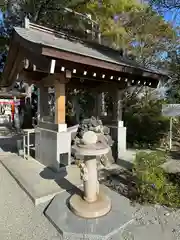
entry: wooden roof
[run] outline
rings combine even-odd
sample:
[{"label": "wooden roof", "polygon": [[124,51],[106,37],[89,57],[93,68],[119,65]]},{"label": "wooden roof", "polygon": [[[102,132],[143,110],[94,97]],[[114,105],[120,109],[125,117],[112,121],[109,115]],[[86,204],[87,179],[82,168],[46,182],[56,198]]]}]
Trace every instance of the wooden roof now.
[{"label": "wooden roof", "polygon": [[153,80],[156,86],[161,78],[168,79],[167,75],[163,72],[155,70],[151,70],[139,65],[135,62],[121,56],[120,52],[93,42],[85,41],[68,35],[64,33],[55,31],[41,26],[29,23],[27,27],[25,28],[18,27],[14,29],[9,51],[7,63],[6,63],[3,74],[3,80],[0,85],[7,86],[12,84],[16,79],[17,74],[24,68],[24,59],[28,59],[32,64],[36,66],[36,70],[40,69],[48,74],[52,58],[53,59],[57,60],[56,71],[60,71],[60,66],[64,65],[65,67],[72,68],[76,67],[80,69],[87,69],[88,67],[102,73],[104,71],[116,76],[127,73],[133,77],[141,77],[149,80]]}]

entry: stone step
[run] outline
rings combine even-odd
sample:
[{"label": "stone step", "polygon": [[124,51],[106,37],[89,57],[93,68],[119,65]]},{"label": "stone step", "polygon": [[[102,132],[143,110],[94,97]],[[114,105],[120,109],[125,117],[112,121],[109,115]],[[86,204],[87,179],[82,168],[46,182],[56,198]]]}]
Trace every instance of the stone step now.
[{"label": "stone step", "polygon": [[46,202],[52,199],[56,195],[60,193],[65,191],[69,191],[76,186],[80,186],[82,184],[80,176],[79,168],[75,166],[71,166],[64,168],[58,173],[54,173],[51,169],[47,168],[43,165],[33,159],[26,160],[22,158],[15,154],[9,153],[2,153],[0,156],[0,161],[3,165],[26,193],[27,193],[35,205]]}]

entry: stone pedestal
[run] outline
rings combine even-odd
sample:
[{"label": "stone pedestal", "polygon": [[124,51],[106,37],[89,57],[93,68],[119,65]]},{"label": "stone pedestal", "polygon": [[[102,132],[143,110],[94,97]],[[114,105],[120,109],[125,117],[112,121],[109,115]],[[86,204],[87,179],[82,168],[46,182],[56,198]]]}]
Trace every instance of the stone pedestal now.
[{"label": "stone pedestal", "polygon": [[[97,168],[96,157],[86,157],[84,163],[85,161],[85,166],[88,171],[89,172],[85,174],[88,174],[87,179],[84,179],[84,183],[83,181],[84,187],[84,198],[88,203],[92,203],[96,201],[97,200],[97,196],[99,193],[99,186],[97,174]],[[88,178],[89,175],[89,180]],[[90,177],[91,176],[93,177]]]},{"label": "stone pedestal", "polygon": [[87,169],[87,173],[84,173],[88,175],[89,176],[84,176],[83,183],[84,189],[83,196],[78,194],[74,194],[70,199],[70,200],[69,204],[71,209],[76,215],[84,218],[88,218],[88,219],[100,217],[105,215],[110,211],[111,207],[111,201],[108,196],[105,195],[101,189],[99,189],[99,185],[97,173],[97,167],[96,158],[94,157],[86,157],[85,164],[85,168]]},{"label": "stone pedestal", "polygon": [[109,152],[109,147],[101,143],[97,143],[98,137],[94,132],[90,131],[84,134],[83,138],[84,144],[80,144],[74,147],[75,152],[79,155],[84,157],[84,163],[81,164],[81,177],[83,181],[83,186],[84,188],[83,195],[75,194],[70,198],[69,204],[72,211],[78,216],[89,219],[94,218],[100,217],[106,215],[110,211],[111,207],[111,200],[104,193],[99,190],[99,186],[97,168],[96,156],[100,156]]},{"label": "stone pedestal", "polygon": [[125,126],[124,128],[124,124],[123,121],[119,121],[118,124],[118,135],[117,139],[118,145],[118,157],[119,159],[120,154],[126,152],[127,148],[126,143],[127,145],[127,140],[126,138],[127,134],[127,130]]},{"label": "stone pedestal", "polygon": [[[100,185],[100,192],[104,192],[106,196],[111,199],[111,209],[109,213],[99,218],[92,219],[88,219],[80,217],[73,213],[68,207],[67,203],[72,193],[77,194],[77,189],[75,188],[71,190],[71,193],[65,191],[62,193],[57,195],[52,201],[46,210],[45,215],[61,234],[62,240],[78,240],[82,239],[87,240],[117,240],[123,239],[121,234],[128,225],[134,221],[134,215],[136,208],[132,207],[129,200],[114,191]],[[88,211],[91,211],[90,206]],[[90,205],[95,209],[94,208],[93,204]],[[102,203],[99,201],[100,205]]]},{"label": "stone pedestal", "polygon": [[65,124],[56,124],[43,122],[39,122],[39,124],[36,130],[35,139],[36,144],[35,149],[35,158],[44,165],[51,168],[55,171],[58,172],[62,166],[65,166],[70,165],[71,161],[71,133],[70,133],[66,131],[67,127]]},{"label": "stone pedestal", "polygon": [[63,74],[53,76],[53,81],[55,92],[55,118],[51,117],[49,113],[48,94],[48,87],[40,86],[38,109],[40,116],[38,123],[38,126],[36,130],[36,135],[35,140],[36,144],[35,149],[35,158],[39,161],[46,166],[52,168],[55,172],[59,171],[61,167],[69,165],[71,162],[71,133],[67,131],[67,126],[65,123],[65,105],[66,101],[65,90],[66,76]]},{"label": "stone pedestal", "polygon": [[124,125],[123,121],[110,121],[108,122],[104,122],[104,123],[110,130],[110,134],[114,142],[112,150],[113,156],[116,159],[118,159],[121,154],[127,151],[126,142],[126,133],[127,131],[125,126],[124,128]]}]

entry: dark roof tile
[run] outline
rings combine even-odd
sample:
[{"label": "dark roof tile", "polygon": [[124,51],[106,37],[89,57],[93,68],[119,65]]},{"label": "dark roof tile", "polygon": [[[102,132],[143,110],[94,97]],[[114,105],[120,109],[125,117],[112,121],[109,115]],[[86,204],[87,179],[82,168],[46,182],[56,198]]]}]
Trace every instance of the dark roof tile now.
[{"label": "dark roof tile", "polygon": [[37,44],[50,47],[69,52],[86,56],[100,60],[120,65],[132,67],[140,69],[144,71],[145,71],[162,75],[168,75],[164,72],[163,72],[155,70],[151,70],[143,67],[134,61],[128,59],[124,57],[122,57],[120,52],[93,42],[87,42],[77,38],[73,37],[70,36],[63,33],[58,33],[58,34],[51,32],[51,33],[43,31],[39,29],[27,28],[15,27],[15,31],[18,35],[24,39]]}]

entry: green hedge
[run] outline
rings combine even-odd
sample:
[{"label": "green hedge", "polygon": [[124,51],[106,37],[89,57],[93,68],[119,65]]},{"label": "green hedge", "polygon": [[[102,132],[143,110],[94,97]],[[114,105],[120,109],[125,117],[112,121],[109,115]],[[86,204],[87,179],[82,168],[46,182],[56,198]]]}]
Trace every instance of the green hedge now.
[{"label": "green hedge", "polygon": [[126,107],[124,114],[124,118],[125,124],[127,128],[127,140],[130,146],[133,147],[138,147],[136,146],[147,148],[157,146],[159,146],[162,138],[163,138],[167,135],[169,128],[169,122],[168,118],[162,116],[161,113],[162,105],[162,101],[148,101],[145,105],[142,98],[141,102],[140,99],[136,104],[132,106],[130,105]]}]

